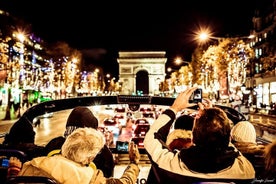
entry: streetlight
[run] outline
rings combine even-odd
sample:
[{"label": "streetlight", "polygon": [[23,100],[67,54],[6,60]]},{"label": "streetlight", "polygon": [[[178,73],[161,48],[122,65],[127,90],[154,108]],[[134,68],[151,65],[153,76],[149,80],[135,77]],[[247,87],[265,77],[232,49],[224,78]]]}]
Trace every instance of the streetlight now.
[{"label": "streetlight", "polygon": [[169,73],[173,71],[174,70],[170,67],[168,67],[167,69],[167,73],[168,71]]},{"label": "streetlight", "polygon": [[182,64],[186,65],[190,63],[187,61],[185,61],[180,57],[179,56],[175,58],[173,63],[177,66],[181,66]]},{"label": "streetlight", "polygon": [[239,40],[248,39],[252,39],[256,36],[254,35],[245,36],[229,37],[218,37],[211,35],[213,34],[208,31],[208,30],[204,30],[204,31],[197,33],[196,39],[200,42],[206,42],[211,39],[218,40],[219,42],[226,39],[234,39],[236,40],[241,39]]}]

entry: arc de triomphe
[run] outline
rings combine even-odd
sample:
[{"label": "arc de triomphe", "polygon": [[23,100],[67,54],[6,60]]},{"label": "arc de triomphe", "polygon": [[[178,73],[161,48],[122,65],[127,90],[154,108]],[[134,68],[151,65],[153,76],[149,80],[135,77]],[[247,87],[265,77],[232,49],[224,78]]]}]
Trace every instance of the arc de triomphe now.
[{"label": "arc de triomphe", "polygon": [[164,81],[165,77],[165,64],[167,60],[165,56],[167,52],[161,51],[143,51],[139,52],[119,52],[119,57],[117,60],[119,64],[119,79],[121,83],[122,87],[122,94],[137,94],[138,91],[142,91],[143,95],[151,95],[159,93],[159,86],[160,82]]}]

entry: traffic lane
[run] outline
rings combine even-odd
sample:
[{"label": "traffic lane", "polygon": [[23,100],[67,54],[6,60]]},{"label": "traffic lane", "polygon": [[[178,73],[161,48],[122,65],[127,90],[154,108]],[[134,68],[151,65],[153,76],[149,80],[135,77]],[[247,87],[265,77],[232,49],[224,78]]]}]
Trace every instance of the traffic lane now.
[{"label": "traffic lane", "polygon": [[71,108],[70,110],[66,110],[62,111],[54,112],[52,117],[46,118],[41,118],[40,120],[40,124],[39,124],[35,127],[34,128],[35,133],[36,131],[35,140],[35,144],[42,146],[45,146],[49,141],[55,137],[62,136],[65,130],[66,124],[67,119],[71,111]]}]

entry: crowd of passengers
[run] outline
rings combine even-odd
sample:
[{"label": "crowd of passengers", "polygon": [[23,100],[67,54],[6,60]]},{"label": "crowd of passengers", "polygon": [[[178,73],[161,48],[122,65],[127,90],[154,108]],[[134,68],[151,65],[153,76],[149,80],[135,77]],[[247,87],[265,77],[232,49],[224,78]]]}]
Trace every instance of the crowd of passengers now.
[{"label": "crowd of passengers", "polygon": [[[144,147],[151,161],[151,168],[147,180],[147,184],[164,183],[186,183],[191,184],[200,182],[249,183],[259,182],[266,183],[276,183],[276,141],[267,145],[257,144],[255,127],[248,121],[233,122],[222,109],[213,106],[211,102],[207,99],[197,104],[189,103],[189,98],[196,88],[192,87],[179,94],[171,106],[162,112],[151,126],[144,139]],[[77,107],[72,110],[67,120],[64,135],[54,138],[45,146],[34,145],[35,135],[32,123],[23,117],[12,126],[1,147],[21,150],[27,154],[27,159],[23,161],[15,157],[10,157],[10,163],[6,175],[6,181],[11,177],[26,176],[44,176],[52,179],[58,183],[70,184],[83,183],[136,183],[140,170],[139,164],[140,154],[137,145],[131,141],[129,148],[129,164],[120,178],[115,178],[113,174],[115,165],[112,153],[106,145],[103,133],[97,130],[99,121],[87,107]],[[183,110],[198,104],[198,114],[194,117],[182,114]]]}]

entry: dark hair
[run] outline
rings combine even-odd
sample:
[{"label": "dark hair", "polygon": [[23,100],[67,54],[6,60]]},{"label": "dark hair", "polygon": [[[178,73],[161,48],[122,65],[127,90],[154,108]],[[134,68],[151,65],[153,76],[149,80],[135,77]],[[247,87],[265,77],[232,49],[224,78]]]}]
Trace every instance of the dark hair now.
[{"label": "dark hair", "polygon": [[176,120],[174,124],[174,129],[192,130],[194,122],[194,117],[193,117],[189,115],[184,114],[180,116],[179,116]]},{"label": "dark hair", "polygon": [[33,126],[29,119],[23,115],[18,121],[14,123],[10,130],[8,134],[6,134],[3,144],[9,144],[14,145],[22,143],[34,143],[35,141],[35,131],[33,130]]},{"label": "dark hair", "polygon": [[197,119],[196,119],[193,130],[193,141],[197,147],[198,146],[208,149],[223,149],[227,148],[230,140],[230,133],[231,129],[230,126],[230,122],[226,114],[222,109],[215,107],[211,108],[209,108],[204,110],[201,116]]}]

